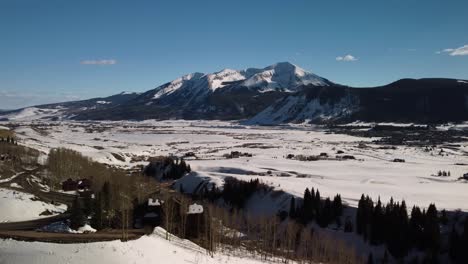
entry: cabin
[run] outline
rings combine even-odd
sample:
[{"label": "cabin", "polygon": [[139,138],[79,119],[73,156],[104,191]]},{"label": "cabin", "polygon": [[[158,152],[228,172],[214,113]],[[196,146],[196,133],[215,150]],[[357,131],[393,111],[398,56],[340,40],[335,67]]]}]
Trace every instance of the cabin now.
[{"label": "cabin", "polygon": [[92,184],[91,180],[87,179],[73,180],[70,178],[63,182],[62,183],[62,190],[65,191],[86,191],[90,189]]},{"label": "cabin", "polygon": [[161,223],[162,217],[162,210],[161,206],[163,202],[158,199],[149,198],[147,204],[142,220],[142,223],[145,228],[149,227],[151,230],[155,227],[160,225]]},{"label": "cabin", "polygon": [[250,157],[254,156],[250,153],[243,153],[239,151],[231,151],[231,153],[227,153],[223,155],[226,159],[231,159],[243,157]]},{"label": "cabin", "polygon": [[468,180],[468,173],[466,173],[463,175],[463,179]]},{"label": "cabin", "polygon": [[76,191],[77,189],[77,182],[70,178],[63,182],[62,183],[62,190],[65,191]]},{"label": "cabin", "polygon": [[184,154],[184,157],[196,157],[196,154],[193,152],[188,152]]},{"label": "cabin", "polygon": [[205,227],[207,229],[204,216],[204,209],[202,205],[195,203],[190,205],[189,206],[186,213],[187,217],[185,225],[186,234],[185,238],[190,239],[195,239],[199,237]]}]

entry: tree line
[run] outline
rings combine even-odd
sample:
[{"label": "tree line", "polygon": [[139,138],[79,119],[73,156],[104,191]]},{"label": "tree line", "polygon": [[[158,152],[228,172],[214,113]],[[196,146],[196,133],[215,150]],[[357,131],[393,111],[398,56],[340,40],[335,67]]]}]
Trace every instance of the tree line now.
[{"label": "tree line", "polygon": [[244,209],[246,203],[251,197],[254,193],[259,192],[266,192],[272,189],[271,187],[265,184],[260,182],[259,179],[253,179],[246,181],[239,180],[233,177],[226,177],[224,180],[224,184],[222,189],[221,189],[214,185],[210,188],[206,187],[204,189],[201,193],[201,198],[206,199],[213,202],[221,198],[227,205],[237,209]]},{"label": "tree line", "polygon": [[[217,251],[226,252],[230,251],[237,252],[241,248],[254,257],[260,257],[265,261],[269,260],[280,261],[286,263],[292,260],[298,263],[315,263],[319,262],[332,263],[363,263],[364,259],[348,244],[336,237],[327,234],[287,216],[284,220],[277,216],[268,216],[256,215],[244,210],[245,202],[233,197],[250,196],[257,191],[269,191],[270,187],[255,179],[244,181],[233,178],[227,178],[225,187],[221,190],[214,188],[200,195],[190,195],[177,192],[163,191],[160,197],[164,200],[163,207],[163,221],[162,226],[170,233],[193,241],[206,249],[210,254]],[[205,212],[200,215],[187,215],[187,206],[194,202],[202,204]],[[220,205],[217,200],[226,198],[226,205]],[[166,237],[170,240],[170,234]]]},{"label": "tree line", "polygon": [[448,226],[449,220],[445,210],[439,212],[434,204],[430,204],[427,209],[422,209],[417,206],[413,206],[409,215],[405,201],[395,202],[392,198],[389,203],[383,204],[379,199],[375,204],[370,197],[362,195],[358,205],[356,216],[356,232],[372,245],[385,245],[389,253],[397,259],[403,261],[408,255],[410,251],[415,250],[424,252],[424,256],[420,261],[417,257],[413,257],[412,263],[441,263],[440,257],[447,248],[450,253],[449,256],[454,263],[468,263],[468,254],[466,250],[468,247],[468,217],[465,218],[464,225],[460,228],[456,228],[457,221],[453,222],[452,231],[448,243],[444,243],[442,236],[441,226]]},{"label": "tree line", "polygon": [[[224,188],[220,189],[214,186],[207,188],[198,195],[191,196],[184,193],[182,185],[180,193],[162,189],[159,197],[164,200],[162,214],[162,225],[169,232],[184,238],[188,238],[212,252],[243,248],[255,255],[267,259],[295,260],[300,263],[326,262],[331,263],[362,263],[366,262],[352,247],[336,237],[327,234],[309,224],[313,222],[323,228],[334,223],[340,230],[344,207],[339,193],[333,199],[321,197],[318,189],[306,189],[302,198],[291,197],[288,211],[279,212],[277,217],[254,216],[244,210],[247,201],[257,192],[270,192],[272,188],[256,179],[242,181],[235,178],[226,178]],[[445,211],[438,211],[433,203],[425,210],[414,205],[409,214],[405,201],[396,202],[392,199],[384,205],[379,198],[376,203],[368,196],[362,195],[356,211],[355,221],[345,220],[343,231],[348,232],[355,232],[371,245],[385,245],[386,251],[382,258],[376,258],[371,254],[366,258],[368,263],[387,262],[390,254],[400,261],[405,261],[411,251],[424,252],[423,259],[413,256],[410,263],[440,263],[444,251],[454,263],[468,263],[468,217],[461,223],[454,221],[451,230],[448,225],[450,221]],[[97,229],[110,228],[127,229],[133,225],[136,208],[146,203],[150,194],[154,192],[159,183],[153,177],[141,176],[146,173],[130,176],[123,171],[97,164],[90,160],[63,149],[61,153],[51,152],[53,157],[49,161],[49,165],[56,166],[54,173],[76,171],[76,178],[94,170],[92,193],[95,199],[87,198],[75,203],[72,207],[72,224],[77,226],[85,221],[87,216],[91,216],[92,226]],[[187,215],[187,206],[195,201],[203,204],[205,213],[199,216]],[[443,239],[441,225],[451,231],[448,240]],[[70,165],[50,164],[63,161],[61,157],[68,161],[78,161]],[[221,197],[228,206],[220,206],[217,202]],[[182,161],[171,163],[169,160],[167,164],[177,164],[181,167]]]},{"label": "tree line", "polygon": [[306,188],[302,201],[302,204],[296,206],[296,198],[292,197],[290,202],[289,217],[295,219],[303,224],[307,224],[312,221],[316,221],[319,226],[323,228],[328,226],[333,223],[336,223],[339,228],[341,225],[341,218],[343,211],[343,206],[341,197],[338,193],[333,199],[333,201],[328,197],[324,199],[320,196],[320,193],[318,189],[317,190]]},{"label": "tree line", "polygon": [[9,165],[15,169],[21,169],[25,166],[35,165],[37,164],[40,153],[38,150],[23,146],[18,144],[17,140],[12,136],[5,137],[0,137],[0,159],[3,161],[8,161]]},{"label": "tree line", "polygon": [[159,180],[175,180],[179,179],[187,173],[191,172],[191,168],[183,159],[174,157],[169,157],[161,156],[159,157],[154,157],[149,160],[149,164],[145,167],[143,172],[145,175],[153,177]]}]

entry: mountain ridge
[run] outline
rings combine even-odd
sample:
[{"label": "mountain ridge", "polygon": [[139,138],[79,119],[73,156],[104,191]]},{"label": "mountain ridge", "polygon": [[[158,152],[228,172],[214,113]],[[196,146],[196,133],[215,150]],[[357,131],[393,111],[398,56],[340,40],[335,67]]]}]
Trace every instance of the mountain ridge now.
[{"label": "mountain ridge", "polygon": [[[197,72],[187,74],[142,93],[124,92],[106,97],[37,106],[21,113],[22,109],[4,112],[0,116],[2,120],[14,119],[16,114],[33,118],[35,113],[39,118],[57,120],[134,120],[157,119],[207,119],[238,120],[247,119],[249,124],[278,124],[288,122],[306,122],[321,123],[353,121],[359,119],[372,121],[389,120],[436,122],[468,120],[468,81],[444,78],[402,79],[386,85],[375,87],[355,88],[334,83],[288,62],[281,62],[262,68],[248,68],[244,70],[225,69],[209,74]],[[437,106],[450,103],[447,107]]]}]

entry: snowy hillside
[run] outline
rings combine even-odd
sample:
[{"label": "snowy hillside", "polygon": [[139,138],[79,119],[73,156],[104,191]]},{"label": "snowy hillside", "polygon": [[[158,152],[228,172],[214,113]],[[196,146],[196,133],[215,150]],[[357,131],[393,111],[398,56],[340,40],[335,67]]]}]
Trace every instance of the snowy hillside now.
[{"label": "snowy hillside", "polygon": [[[468,145],[465,140],[458,141],[459,147],[441,145],[427,152],[423,147],[402,145],[390,148],[372,141],[380,139],[329,133],[324,128],[304,125],[274,127],[242,126],[236,123],[213,121],[191,121],[173,120],[167,121],[78,123],[74,122],[47,123],[41,130],[33,129],[26,123],[14,129],[20,141],[29,146],[45,152],[56,147],[63,147],[73,149],[100,162],[129,168],[138,165],[146,165],[147,161],[139,161],[143,157],[153,157],[163,155],[183,155],[188,152],[194,152],[199,159],[186,159],[195,173],[185,179],[191,183],[184,182],[184,189],[191,191],[201,181],[209,181],[221,186],[226,176],[249,180],[257,178],[288,193],[301,197],[307,187],[319,188],[323,196],[332,196],[340,192],[344,201],[353,206],[357,205],[357,200],[363,192],[376,199],[380,196],[383,201],[388,201],[392,197],[397,200],[405,199],[407,204],[425,207],[431,202],[436,203],[438,207],[453,210],[460,209],[468,211],[466,183],[457,179],[467,171],[467,161]],[[333,158],[308,162],[285,158],[287,154],[306,155],[318,155],[326,152]],[[463,124],[437,127],[441,131],[467,131],[467,123]],[[244,157],[236,159],[227,159],[222,156],[233,151],[252,153],[253,157]],[[346,155],[354,155],[355,160],[333,160],[338,151],[342,151]],[[439,170],[451,171],[451,177],[433,177]],[[407,161],[401,164],[392,161],[396,158],[402,158]],[[117,160],[113,153],[124,157],[125,161]],[[89,131],[101,131],[98,135]]]},{"label": "snowy hillside", "polygon": [[67,209],[67,205],[55,205],[36,200],[34,196],[30,194],[17,191],[0,188],[0,205],[1,211],[0,218],[0,222],[26,221],[27,220],[36,219],[51,216],[49,215],[41,215],[41,213],[48,211],[52,213],[52,215],[60,213],[64,213]]},{"label": "snowy hillside", "polygon": [[303,95],[299,95],[297,96],[289,96],[264,110],[251,119],[246,122],[246,124],[271,125],[292,122],[298,123],[307,122],[318,120],[321,121],[328,120],[332,120],[348,116],[357,110],[357,105],[352,103],[348,98],[342,98],[336,103],[322,102],[317,98],[309,100]]},{"label": "snowy hillside", "polygon": [[212,257],[206,253],[206,250],[187,240],[183,240],[173,236],[170,241],[164,240],[165,232],[162,228],[156,228],[154,233],[148,236],[144,236],[137,240],[126,242],[117,241],[80,244],[58,244],[38,242],[26,242],[11,240],[0,240],[0,263],[15,263],[60,264],[64,263],[83,264],[95,263],[106,264],[111,264],[120,263],[124,264],[133,263],[143,264],[148,263],[171,263],[175,264],[184,263],[213,264],[226,263],[241,264],[251,264],[264,263],[263,261],[250,258],[244,254],[237,254],[234,256],[226,254],[217,253]]},{"label": "snowy hillside", "polygon": [[61,113],[61,109],[43,109],[36,107],[29,107],[20,110],[2,115],[1,118],[6,119],[13,121],[30,121],[44,119],[48,119],[56,117],[60,115]]}]

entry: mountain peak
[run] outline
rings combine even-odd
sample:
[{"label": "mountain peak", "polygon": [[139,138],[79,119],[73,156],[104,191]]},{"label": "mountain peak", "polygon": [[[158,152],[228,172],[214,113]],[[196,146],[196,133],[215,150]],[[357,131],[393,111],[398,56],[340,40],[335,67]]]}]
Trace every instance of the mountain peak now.
[{"label": "mountain peak", "polygon": [[267,91],[274,90],[295,91],[300,86],[304,85],[327,86],[331,83],[328,80],[311,73],[289,62],[279,62],[263,69],[256,73],[244,82],[247,87],[260,87],[260,91]]},{"label": "mountain peak", "polygon": [[218,72],[211,74],[206,75],[208,84],[210,89],[213,90],[224,87],[227,83],[236,81],[245,80],[246,78],[245,74],[241,71],[226,68]]},{"label": "mountain peak", "polygon": [[255,68],[251,68],[244,70],[236,70],[227,68],[210,74],[194,73],[185,75],[161,86],[154,90],[153,99],[158,99],[167,95],[183,94],[184,97],[193,99],[196,97],[204,96],[219,89],[229,87],[230,90],[245,87],[252,91],[262,92],[273,91],[280,91],[287,92],[296,91],[300,86],[307,85],[326,86],[331,83],[323,78],[308,72],[301,68],[289,62],[280,62],[261,69]]},{"label": "mountain peak", "polygon": [[276,68],[289,69],[298,68],[298,66],[289,62],[285,61],[287,62],[279,62],[274,64],[267,67],[265,68]]}]

